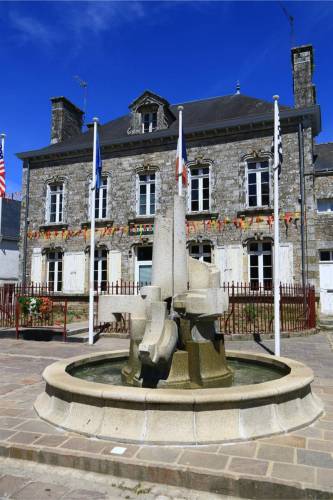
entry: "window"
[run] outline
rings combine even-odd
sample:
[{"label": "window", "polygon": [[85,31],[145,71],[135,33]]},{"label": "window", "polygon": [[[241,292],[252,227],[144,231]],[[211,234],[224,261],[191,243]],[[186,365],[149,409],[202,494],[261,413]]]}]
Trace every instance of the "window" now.
[{"label": "window", "polygon": [[259,285],[263,285],[265,289],[270,290],[272,287],[272,278],[273,274],[272,261],[272,246],[271,242],[251,242],[248,247],[249,261],[249,272],[251,288],[254,289],[258,289]]},{"label": "window", "polygon": [[95,249],[94,268],[94,287],[95,291],[105,291],[107,288],[107,249]]},{"label": "window", "polygon": [[326,199],[318,199],[317,202],[317,208],[318,212],[333,212],[333,198],[328,198]]},{"label": "window", "polygon": [[[100,188],[96,190],[95,195],[95,219],[106,219],[107,215],[107,197],[108,183],[108,179],[105,177],[101,179],[101,183]],[[89,208],[89,218],[91,217],[90,210]],[[90,200],[91,198],[91,189],[90,190]],[[90,188],[91,188],[91,184],[90,183]]]},{"label": "window", "polygon": [[333,250],[321,250],[319,251],[320,257],[320,261],[323,262],[332,262],[333,264]]},{"label": "window", "polygon": [[142,120],[142,131],[143,133],[147,133],[155,131],[157,128],[157,112],[147,112],[141,114]]},{"label": "window", "polygon": [[190,169],[190,212],[203,211],[208,211],[210,208],[210,176],[209,167],[202,167],[198,168],[194,168]]},{"label": "window", "polygon": [[63,266],[62,259],[62,252],[57,251],[47,253],[47,279],[49,290],[54,292],[58,292],[62,291],[62,270]]},{"label": "window", "polygon": [[138,211],[139,215],[155,215],[155,195],[156,179],[155,173],[149,174],[143,174],[138,175],[139,184],[138,188],[139,192],[138,201]]},{"label": "window", "polygon": [[270,202],[269,161],[262,161],[260,162],[248,162],[247,166],[248,198],[248,206],[251,207],[269,206]]},{"label": "window", "polygon": [[146,285],[151,283],[152,263],[152,253],[153,249],[152,246],[138,246],[136,249],[136,258],[135,277],[135,281],[141,284]]},{"label": "window", "polygon": [[191,257],[199,260],[200,261],[207,262],[211,263],[211,253],[212,248],[210,243],[204,243],[206,242],[202,243],[191,243],[189,247],[189,253]]},{"label": "window", "polygon": [[63,222],[63,200],[64,188],[62,183],[57,183],[55,184],[49,184],[47,190],[47,216],[46,218],[48,223],[58,223]]}]

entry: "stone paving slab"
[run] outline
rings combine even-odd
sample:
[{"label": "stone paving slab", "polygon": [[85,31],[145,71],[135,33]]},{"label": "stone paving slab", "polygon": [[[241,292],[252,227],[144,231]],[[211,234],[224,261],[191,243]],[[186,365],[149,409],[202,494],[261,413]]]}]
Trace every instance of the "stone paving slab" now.
[{"label": "stone paving slab", "polygon": [[[56,342],[15,341],[8,339],[0,339],[0,379],[13,386],[11,390],[0,395],[0,455],[13,458],[130,478],[185,487],[227,495],[235,495],[246,498],[333,498],[333,363],[332,340],[326,332],[312,337],[287,339],[282,342],[282,355],[300,360],[313,368],[315,375],[313,390],[324,402],[326,410],[322,417],[310,426],[287,434],[265,438],[251,442],[191,447],[171,446],[144,446],[99,440],[77,435],[54,427],[39,419],[32,408],[35,397],[45,389],[40,377],[44,368],[55,360],[91,352],[125,348],[129,343],[121,339],[102,339],[94,346],[60,344]],[[262,352],[262,347],[254,342],[244,342],[232,341],[232,348]],[[273,343],[266,341],[265,346],[271,349]],[[27,377],[32,383],[26,383]]]}]

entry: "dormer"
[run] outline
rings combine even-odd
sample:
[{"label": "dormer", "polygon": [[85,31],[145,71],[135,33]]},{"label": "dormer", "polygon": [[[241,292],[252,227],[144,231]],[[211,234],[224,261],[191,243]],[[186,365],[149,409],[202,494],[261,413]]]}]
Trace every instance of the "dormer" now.
[{"label": "dormer", "polygon": [[131,111],[131,117],[130,126],[127,132],[129,135],[151,133],[160,130],[167,129],[175,119],[175,118],[169,108],[169,102],[163,98],[147,90],[143,94],[132,102],[129,107]]}]

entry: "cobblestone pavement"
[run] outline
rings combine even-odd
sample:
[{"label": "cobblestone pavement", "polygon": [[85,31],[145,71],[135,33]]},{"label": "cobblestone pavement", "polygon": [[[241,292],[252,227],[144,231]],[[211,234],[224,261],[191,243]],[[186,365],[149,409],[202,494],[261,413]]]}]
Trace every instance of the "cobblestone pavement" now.
[{"label": "cobblestone pavement", "polygon": [[169,486],[137,481],[70,469],[62,467],[52,467],[25,461],[23,469],[21,460],[5,459],[0,459],[0,499],[41,500],[51,499],[56,500],[60,499],[67,500],[115,500],[119,499],[140,500],[198,500],[202,499],[209,500],[233,500],[237,497],[224,496]]},{"label": "cobblestone pavement", "polygon": [[[325,412],[320,419],[310,426],[287,434],[243,443],[194,447],[167,447],[131,445],[88,438],[56,428],[39,419],[32,406],[37,395],[45,388],[41,378],[44,368],[55,360],[95,351],[126,348],[129,342],[121,339],[101,339],[95,346],[5,339],[0,339],[0,456],[31,460],[22,464],[38,462],[126,477],[139,481],[143,480],[223,494],[252,498],[333,498],[333,366],[332,337],[327,333],[304,338],[282,339],[282,355],[302,361],[309,365],[315,372],[314,390],[325,403]],[[273,341],[265,341],[263,347],[252,341],[227,341],[227,348],[249,350],[273,349]],[[156,496],[142,498],[167,498],[169,493],[156,493]],[[123,453],[119,456],[114,449],[118,446],[124,447]],[[16,498],[31,498],[18,492]],[[49,498],[32,493],[32,498]],[[201,498],[209,498],[206,493],[201,493]],[[59,495],[50,498],[62,498],[59,490]],[[48,475],[47,480],[51,481],[52,476]],[[102,492],[94,489],[96,495]],[[82,498],[73,496],[63,498]]]}]

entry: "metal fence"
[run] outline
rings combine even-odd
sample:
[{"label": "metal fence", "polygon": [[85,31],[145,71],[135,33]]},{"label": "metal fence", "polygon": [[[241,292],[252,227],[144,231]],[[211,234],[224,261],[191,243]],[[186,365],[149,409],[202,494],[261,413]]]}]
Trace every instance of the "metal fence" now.
[{"label": "metal fence", "polygon": [[[250,284],[244,283],[225,283],[221,286],[228,293],[229,301],[228,311],[224,312],[219,319],[220,329],[221,332],[228,335],[237,334],[256,334],[273,333],[274,327],[274,295],[273,290],[260,285],[255,288]],[[280,284],[280,310],[281,332],[301,331],[315,328],[316,322],[315,287],[308,285],[304,288],[300,285]]]},{"label": "metal fence", "polygon": [[[219,321],[220,331],[226,335],[241,334],[254,334],[273,333],[274,323],[274,296],[272,290],[260,285],[255,288],[249,283],[223,283],[222,288],[228,293],[229,301],[228,310],[221,314]],[[315,288],[309,285],[304,288],[300,285],[294,285],[280,284],[280,291],[281,298],[280,305],[281,330],[285,332],[296,332],[315,328],[316,322]],[[25,286],[17,284],[14,285],[5,285],[0,287],[0,327],[11,327],[15,326],[16,297],[21,296],[48,296],[57,301],[62,301],[66,294],[56,293],[45,284],[32,284]],[[139,293],[141,287],[150,283],[140,283],[121,280],[104,285],[103,290],[96,292],[96,300],[98,308],[98,296],[103,294],[122,295],[135,295]],[[130,324],[129,316],[123,315],[105,327],[105,330],[117,333],[124,333],[129,332]],[[68,293],[66,298],[70,300]]]}]

